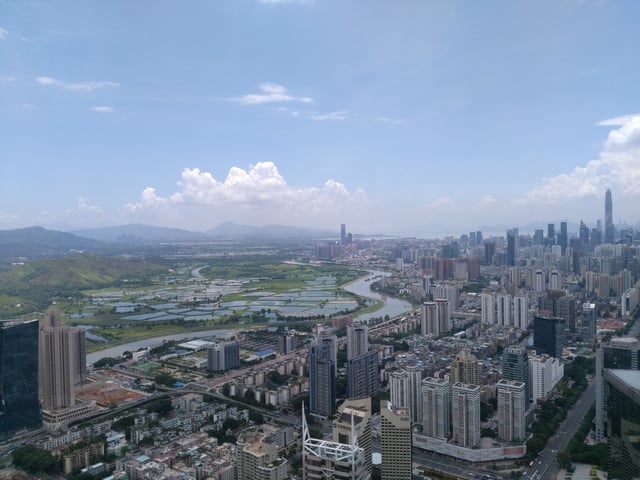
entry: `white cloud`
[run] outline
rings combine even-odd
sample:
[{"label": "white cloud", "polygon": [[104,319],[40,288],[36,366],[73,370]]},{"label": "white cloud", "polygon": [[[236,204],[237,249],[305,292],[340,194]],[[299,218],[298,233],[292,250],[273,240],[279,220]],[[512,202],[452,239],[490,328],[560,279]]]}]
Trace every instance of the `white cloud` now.
[{"label": "white cloud", "polygon": [[310,222],[313,217],[331,217],[345,210],[368,204],[366,193],[361,190],[350,191],[345,185],[332,179],[328,180],[320,187],[288,185],[275,164],[271,162],[259,162],[246,170],[239,167],[232,167],[223,181],[217,180],[212,173],[196,168],[185,168],[178,183],[179,190],[165,198],[158,196],[154,188],[148,187],[142,193],[140,201],[125,206],[129,212],[140,212],[165,207],[182,211],[200,211],[204,208],[226,213],[227,218],[239,218],[238,215],[249,216],[258,222],[267,223],[276,219],[283,223],[290,223],[296,219],[300,222]]},{"label": "white cloud", "polygon": [[593,196],[604,197],[604,193],[608,187],[623,195],[640,195],[640,116],[635,115],[629,117],[621,127],[610,132],[599,158],[588,162],[583,166],[575,167],[572,172],[557,175],[546,180],[543,185],[527,194],[525,198],[516,202],[520,204],[543,202],[547,204],[557,204],[569,199],[578,199]]},{"label": "white cloud", "polygon": [[40,76],[35,80],[41,85],[59,87],[65,89],[79,91],[91,91],[107,87],[117,87],[121,84],[111,81],[89,81],[74,83],[63,82],[54,78],[46,76]]},{"label": "white cloud", "polygon": [[311,114],[312,119],[322,121],[338,121],[345,120],[349,118],[348,112],[344,111],[337,111],[324,114]]},{"label": "white cloud", "polygon": [[112,113],[114,110],[114,108],[109,106],[95,106],[90,108],[90,110],[91,110],[98,113]]},{"label": "white cloud", "polygon": [[0,40],[4,40],[5,39],[9,36],[9,32],[5,29],[1,27],[0,28]]},{"label": "white cloud", "polygon": [[296,102],[303,103],[313,103],[313,99],[310,97],[302,97],[292,96],[287,93],[287,89],[281,85],[269,83],[263,83],[258,86],[262,93],[247,94],[241,97],[231,98],[230,100],[238,103],[242,105],[252,105],[272,103]]},{"label": "white cloud", "polygon": [[483,206],[487,206],[494,205],[497,201],[493,196],[489,195],[484,195],[486,196],[481,197],[479,203]]},{"label": "white cloud", "polygon": [[102,211],[99,206],[93,205],[89,203],[87,197],[77,197],[77,211],[84,213],[98,213]]},{"label": "white cloud", "polygon": [[634,114],[630,114],[603,120],[596,123],[599,126],[622,126],[626,124],[630,120],[634,117],[639,116],[640,113],[636,113]]}]

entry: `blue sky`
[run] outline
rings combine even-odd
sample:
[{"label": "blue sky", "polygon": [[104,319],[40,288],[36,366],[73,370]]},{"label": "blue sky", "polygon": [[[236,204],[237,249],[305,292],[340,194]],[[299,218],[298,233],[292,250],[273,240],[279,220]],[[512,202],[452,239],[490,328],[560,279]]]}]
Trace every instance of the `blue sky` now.
[{"label": "blue sky", "polygon": [[605,189],[613,191],[614,220],[637,224],[640,195],[640,43],[640,3],[634,1],[578,0],[528,1],[270,1],[246,0],[174,2],[0,0],[0,229],[37,225],[64,229],[138,223],[206,230],[228,220],[251,225],[283,224],[335,229],[344,222],[352,232],[426,235],[463,233],[486,226],[583,219],[590,224],[603,217]]}]

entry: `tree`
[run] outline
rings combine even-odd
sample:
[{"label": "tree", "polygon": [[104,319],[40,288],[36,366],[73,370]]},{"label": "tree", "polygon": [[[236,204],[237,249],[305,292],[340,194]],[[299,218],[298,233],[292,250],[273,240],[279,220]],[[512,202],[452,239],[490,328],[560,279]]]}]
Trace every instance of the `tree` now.
[{"label": "tree", "polygon": [[31,445],[25,445],[14,450],[13,455],[13,464],[17,467],[21,468],[32,474],[42,472],[54,474],[60,471],[60,464],[59,460],[51,455],[51,453],[44,449]]}]

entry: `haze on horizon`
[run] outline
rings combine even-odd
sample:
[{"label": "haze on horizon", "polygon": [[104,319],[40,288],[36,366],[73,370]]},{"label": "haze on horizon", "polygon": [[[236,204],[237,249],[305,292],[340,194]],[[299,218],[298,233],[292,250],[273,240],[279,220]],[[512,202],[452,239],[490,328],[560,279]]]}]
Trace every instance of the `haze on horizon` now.
[{"label": "haze on horizon", "polygon": [[345,222],[350,231],[418,236],[467,232],[488,225],[523,225],[566,220],[593,224],[604,216],[605,189],[612,189],[614,222],[640,223],[640,107],[637,93],[640,4],[631,1],[579,0],[528,2],[347,2],[336,0],[228,0],[217,2],[98,2],[4,0],[0,5],[0,230],[37,225],[65,230],[136,223],[205,231],[225,221],[251,225],[280,224],[336,231]]}]

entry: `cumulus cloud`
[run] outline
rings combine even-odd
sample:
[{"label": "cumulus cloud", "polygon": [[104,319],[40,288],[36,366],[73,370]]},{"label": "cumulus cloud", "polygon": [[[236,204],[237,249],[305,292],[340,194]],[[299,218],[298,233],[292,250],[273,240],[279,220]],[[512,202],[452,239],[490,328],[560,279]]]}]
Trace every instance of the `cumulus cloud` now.
[{"label": "cumulus cloud", "polygon": [[328,213],[348,206],[368,204],[368,200],[365,192],[361,190],[350,191],[345,185],[332,179],[328,180],[320,187],[289,185],[279,172],[277,166],[272,162],[259,162],[246,170],[239,167],[232,167],[224,180],[217,180],[212,173],[196,168],[185,168],[178,183],[179,190],[165,198],[158,196],[153,188],[149,187],[143,190],[140,201],[125,206],[131,212],[139,212],[144,210],[165,207],[185,209],[207,207],[215,208],[224,207],[231,215],[240,209],[250,210],[258,217],[267,214],[272,218],[277,215],[281,215],[283,221],[289,218]]},{"label": "cumulus cloud", "polygon": [[480,204],[483,206],[487,206],[494,205],[497,201],[493,196],[489,195],[486,195],[480,198]]},{"label": "cumulus cloud", "polygon": [[591,196],[603,196],[606,189],[610,188],[625,195],[640,195],[640,115],[633,115],[628,118],[620,128],[611,131],[598,158],[590,161],[583,166],[576,167],[571,172],[558,175],[547,179],[543,185],[527,194],[519,203],[538,202],[542,201],[551,204],[556,204],[566,199],[576,199]]},{"label": "cumulus cloud", "polygon": [[272,103],[294,102],[305,103],[313,103],[313,99],[310,97],[305,97],[293,96],[288,93],[286,88],[280,85],[271,83],[263,83],[259,85],[260,93],[247,94],[240,97],[232,98],[230,100],[243,105],[252,105]]},{"label": "cumulus cloud", "polygon": [[1,27],[0,28],[0,40],[4,40],[5,39],[9,36],[9,32],[5,29]]},{"label": "cumulus cloud", "polygon": [[90,108],[91,111],[98,113],[112,113],[114,110],[114,108],[110,106],[95,106]]},{"label": "cumulus cloud", "polygon": [[117,87],[121,84],[111,81],[88,81],[73,83],[64,82],[54,78],[46,76],[41,76],[36,79],[38,84],[46,86],[53,86],[65,89],[77,91],[92,91],[108,87]]},{"label": "cumulus cloud", "polygon": [[101,208],[96,205],[91,205],[86,197],[78,197],[77,200],[77,207],[76,207],[79,212],[88,213],[97,213],[101,212]]},{"label": "cumulus cloud", "polygon": [[640,113],[635,113],[637,114],[632,114],[620,116],[604,120],[597,122],[597,125],[602,126],[622,126],[626,124],[630,120],[635,117],[640,115]]}]

